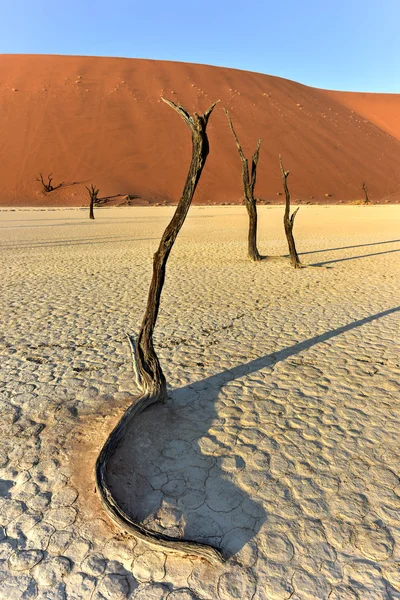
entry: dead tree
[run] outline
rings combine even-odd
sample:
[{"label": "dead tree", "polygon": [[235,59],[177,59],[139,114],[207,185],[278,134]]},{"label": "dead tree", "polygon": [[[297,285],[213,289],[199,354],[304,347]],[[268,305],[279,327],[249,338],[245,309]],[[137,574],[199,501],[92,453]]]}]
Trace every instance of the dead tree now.
[{"label": "dead tree", "polygon": [[62,186],[64,182],[62,182],[56,186],[53,186],[51,182],[54,180],[51,176],[51,172],[48,176],[48,180],[47,184],[44,180],[42,173],[39,173],[39,177],[36,178],[37,181],[41,183],[45,192],[50,192],[61,187]]},{"label": "dead tree", "polygon": [[123,437],[127,427],[133,418],[150,405],[159,402],[165,402],[167,398],[166,380],[153,345],[153,334],[158,314],[168,258],[177,236],[184,222],[209,152],[208,138],[206,133],[207,123],[216,103],[211,106],[204,114],[200,115],[196,113],[192,116],[181,106],[163,98],[161,99],[180,115],[191,130],[192,138],[192,158],[183,192],[175,212],[161,239],[159,246],[153,258],[153,271],[145,313],[136,344],[131,335],[128,335],[137,382],[142,392],[126,411],[109,436],[98,457],[96,464],[96,486],[102,505],[109,517],[123,529],[138,539],[156,548],[160,548],[185,555],[202,557],[215,564],[222,561],[220,552],[211,546],[168,536],[156,531],[150,530],[134,521],[123,511],[114,498],[107,482],[106,470],[108,461],[117,445]]},{"label": "dead tree", "polygon": [[365,204],[369,204],[370,202],[370,200],[368,194],[368,190],[365,182],[362,183],[362,188],[364,192],[365,196]]},{"label": "dead tree", "polygon": [[89,214],[89,218],[93,220],[95,219],[94,214],[94,206],[97,202],[98,200],[97,196],[99,192],[99,189],[96,189],[94,185],[92,183],[90,187],[86,186],[85,186],[88,191],[90,197]]},{"label": "dead tree", "polygon": [[287,179],[289,175],[289,171],[285,171],[283,167],[281,154],[279,155],[280,167],[285,195],[284,229],[286,234],[291,262],[294,268],[300,268],[301,264],[297,252],[293,235],[294,220],[299,209],[299,206],[290,216],[290,194],[287,183]]},{"label": "dead tree", "polygon": [[159,394],[161,400],[166,399],[166,393],[165,380],[157,357],[154,350],[152,338],[159,308],[161,293],[164,282],[166,265],[171,249],[187,215],[189,208],[209,151],[208,139],[206,133],[207,124],[216,102],[202,115],[194,113],[193,117],[181,106],[163,98],[161,99],[177,112],[189,127],[192,133],[192,158],[182,196],[179,201],[175,214],[165,231],[153,260],[153,275],[150,287],[146,311],[139,334],[136,349],[136,355],[137,371],[144,389],[151,394]]},{"label": "dead tree", "polygon": [[253,261],[258,261],[262,260],[257,248],[257,214],[256,199],[254,196],[254,189],[256,181],[256,172],[261,142],[258,138],[257,147],[252,157],[251,169],[251,173],[249,173],[248,161],[244,154],[233,126],[230,113],[225,109],[229,124],[236,143],[242,164],[242,175],[244,199],[249,218],[248,247],[248,258]]}]

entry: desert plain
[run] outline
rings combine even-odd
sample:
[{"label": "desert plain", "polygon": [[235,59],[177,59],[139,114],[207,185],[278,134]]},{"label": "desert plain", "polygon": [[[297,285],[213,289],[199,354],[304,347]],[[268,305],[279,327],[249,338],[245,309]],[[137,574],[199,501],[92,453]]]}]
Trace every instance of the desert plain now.
[{"label": "desert plain", "polygon": [[257,264],[246,260],[247,215],[243,206],[193,206],[171,253],[154,341],[168,383],[169,399],[165,405],[154,405],[139,416],[114,454],[109,475],[114,495],[127,513],[150,527],[174,536],[211,543],[220,548],[226,561],[219,565],[150,548],[119,531],[104,515],[95,492],[93,468],[99,451],[115,423],[137,394],[126,334],[139,331],[151,275],[152,257],[174,207],[97,208],[95,221],[89,221],[86,209],[3,209],[0,214],[1,281],[0,597],[5,599],[278,600],[391,600],[400,599],[399,346],[399,206],[303,206],[296,219],[295,234],[303,269],[290,268],[280,206],[259,207],[259,251],[268,258]]}]

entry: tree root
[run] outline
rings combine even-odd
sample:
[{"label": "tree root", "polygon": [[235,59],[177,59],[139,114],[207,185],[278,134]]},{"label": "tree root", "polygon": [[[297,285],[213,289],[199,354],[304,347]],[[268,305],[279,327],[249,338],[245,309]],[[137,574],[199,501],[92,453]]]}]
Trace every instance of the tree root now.
[{"label": "tree root", "polygon": [[[102,507],[110,519],[120,528],[138,540],[155,549],[179,554],[185,556],[202,558],[213,564],[221,564],[224,560],[220,551],[213,546],[183,539],[171,537],[149,529],[131,519],[118,504],[112,493],[107,481],[107,465],[116,448],[123,438],[128,426],[132,420],[149,406],[156,403],[166,401],[164,392],[150,392],[140,394],[128,408],[110,434],[100,452],[96,462],[95,471],[96,487]],[[135,346],[131,336],[127,336],[131,348],[134,370],[139,386],[141,383],[135,353]]]}]

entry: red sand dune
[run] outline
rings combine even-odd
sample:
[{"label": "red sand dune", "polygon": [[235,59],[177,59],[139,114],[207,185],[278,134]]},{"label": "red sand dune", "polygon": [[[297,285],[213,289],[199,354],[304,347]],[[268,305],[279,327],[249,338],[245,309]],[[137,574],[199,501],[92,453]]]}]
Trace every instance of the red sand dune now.
[{"label": "red sand dune", "polygon": [[[388,198],[400,199],[400,95],[331,92],[312,88],[284,79],[250,72],[200,65],[135,59],[24,55],[1,55],[0,60],[0,205],[81,205],[88,202],[84,184],[95,183],[100,189],[99,197],[114,196],[113,202],[122,202],[125,194],[137,197],[132,203],[176,202],[181,192],[190,158],[190,132],[178,115],[160,100],[160,95],[184,105],[188,110],[201,112],[217,99],[222,100],[211,118],[208,131],[211,151],[194,200],[199,203],[241,202],[241,167],[238,154],[222,107],[228,108],[245,152],[251,156],[259,136],[262,140],[256,194],[263,200],[273,202],[282,201],[278,157],[282,152],[285,168],[291,171],[289,180],[293,201],[327,202],[362,198],[361,183],[366,180],[373,203]],[[55,184],[64,180],[64,187],[45,195],[35,178],[40,171],[45,175],[52,172]]]}]

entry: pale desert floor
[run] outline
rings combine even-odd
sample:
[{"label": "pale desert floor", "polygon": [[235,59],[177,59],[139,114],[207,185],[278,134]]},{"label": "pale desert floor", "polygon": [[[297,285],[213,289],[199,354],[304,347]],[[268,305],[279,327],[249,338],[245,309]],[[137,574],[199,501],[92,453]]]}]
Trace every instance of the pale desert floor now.
[{"label": "pale desert floor", "polygon": [[[137,394],[125,332],[137,332],[144,311],[154,251],[173,208],[98,209],[93,223],[81,209],[0,211],[1,281],[0,559],[0,598],[188,600],[309,600],[400,599],[400,482],[399,307],[400,207],[301,207],[294,230],[302,262],[313,267],[294,271],[285,259],[252,264],[246,260],[246,216],[244,207],[192,207],[170,258],[155,342],[170,389],[170,403],[152,407],[139,417],[112,461],[111,483],[122,506],[134,516],[163,531],[220,546],[227,561],[219,568],[204,562],[153,551],[118,532],[101,511],[94,489],[93,468],[98,451],[115,422]],[[282,207],[260,207],[259,247],[263,254],[284,255],[287,247],[282,232]]]}]

